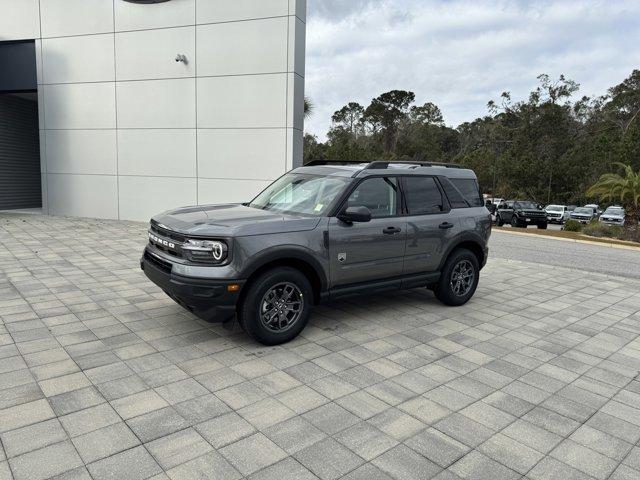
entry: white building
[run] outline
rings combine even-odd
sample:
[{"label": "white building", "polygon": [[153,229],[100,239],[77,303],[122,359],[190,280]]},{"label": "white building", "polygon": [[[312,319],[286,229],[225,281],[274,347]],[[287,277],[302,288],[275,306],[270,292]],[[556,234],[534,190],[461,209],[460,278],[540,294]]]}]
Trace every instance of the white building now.
[{"label": "white building", "polygon": [[[0,0],[0,73],[0,97],[12,95],[4,114],[16,104],[38,100],[41,193],[44,214],[147,220],[152,214],[181,205],[248,201],[270,181],[302,162],[302,145],[306,0],[12,0]],[[15,40],[34,40],[37,90],[1,84],[15,82],[21,66],[10,49],[3,57],[2,51],[16,46]],[[5,202],[12,186],[17,189],[26,174],[20,170],[21,159],[4,144],[0,117],[0,191],[4,180]],[[0,192],[0,209],[30,206],[4,202]]]}]

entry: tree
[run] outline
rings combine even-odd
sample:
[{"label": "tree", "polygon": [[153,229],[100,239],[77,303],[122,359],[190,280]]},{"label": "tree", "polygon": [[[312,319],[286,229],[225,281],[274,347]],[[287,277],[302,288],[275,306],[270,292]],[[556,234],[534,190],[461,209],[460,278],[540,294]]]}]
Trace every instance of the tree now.
[{"label": "tree", "polygon": [[414,122],[425,124],[443,126],[444,122],[441,110],[438,106],[430,102],[428,102],[421,106],[412,106],[410,110],[411,117]]},{"label": "tree", "polygon": [[623,174],[613,173],[609,173],[602,175],[598,181],[590,187],[587,193],[590,196],[597,197],[605,201],[619,202],[625,209],[625,228],[630,231],[633,237],[638,239],[638,226],[640,218],[640,171],[635,172],[631,166],[620,163],[615,164],[623,170]]},{"label": "tree", "polygon": [[371,124],[375,132],[380,132],[382,139],[383,152],[386,157],[392,156],[396,144],[399,127],[402,121],[406,119],[408,114],[408,108],[415,99],[415,95],[413,92],[400,90],[393,90],[382,94],[378,97],[373,99],[371,103],[366,109],[364,113],[364,120]]},{"label": "tree", "polygon": [[362,128],[362,122],[365,109],[358,102],[350,102],[339,110],[334,113],[332,117],[332,121],[334,125],[339,126],[347,130],[357,138],[358,134],[358,130]]}]

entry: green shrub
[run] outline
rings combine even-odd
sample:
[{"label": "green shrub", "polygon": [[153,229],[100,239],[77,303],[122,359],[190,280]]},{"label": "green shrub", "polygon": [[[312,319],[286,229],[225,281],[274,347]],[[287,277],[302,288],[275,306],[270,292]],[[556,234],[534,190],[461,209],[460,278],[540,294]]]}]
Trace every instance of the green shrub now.
[{"label": "green shrub", "polygon": [[582,224],[579,222],[575,220],[568,220],[565,222],[564,229],[565,231],[574,232],[580,232],[582,229]]},{"label": "green shrub", "polygon": [[587,235],[595,237],[605,238],[609,238],[624,239],[624,233],[622,228],[618,226],[614,226],[601,223],[595,220],[583,228],[582,232]]}]

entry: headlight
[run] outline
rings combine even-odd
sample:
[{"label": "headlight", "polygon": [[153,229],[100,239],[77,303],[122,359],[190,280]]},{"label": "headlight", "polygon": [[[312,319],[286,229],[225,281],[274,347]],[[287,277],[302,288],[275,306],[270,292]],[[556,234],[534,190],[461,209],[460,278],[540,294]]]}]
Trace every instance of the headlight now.
[{"label": "headlight", "polygon": [[227,245],[221,241],[212,241],[206,240],[188,239],[182,246],[183,251],[184,251],[189,259],[196,262],[215,263],[219,263],[227,257],[228,249]]}]

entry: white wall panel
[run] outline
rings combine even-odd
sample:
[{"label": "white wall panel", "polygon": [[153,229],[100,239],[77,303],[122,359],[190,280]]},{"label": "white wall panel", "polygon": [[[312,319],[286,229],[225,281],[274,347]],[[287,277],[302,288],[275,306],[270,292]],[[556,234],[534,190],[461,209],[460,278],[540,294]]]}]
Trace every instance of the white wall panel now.
[{"label": "white wall panel", "polygon": [[47,171],[51,173],[100,174],[116,175],[117,171],[116,130],[46,130],[45,135],[45,144],[41,144],[41,148],[46,148]]},{"label": "white wall panel", "polygon": [[195,0],[173,0],[169,2],[159,3],[151,6],[143,4],[139,4],[131,3],[119,0],[115,0],[115,25],[116,31],[121,31],[170,27],[188,25],[193,25],[195,22]]},{"label": "white wall panel", "polygon": [[289,35],[288,72],[294,72],[303,77],[305,74],[305,58],[306,26],[298,17],[289,17]]},{"label": "white wall panel", "polygon": [[254,128],[284,127],[286,123],[286,74],[198,78],[198,128]]},{"label": "white wall panel", "polygon": [[120,218],[131,220],[147,220],[156,214],[166,210],[183,206],[195,205],[197,201],[196,186],[196,179],[149,177],[137,177],[119,176]]},{"label": "white wall panel", "polygon": [[286,153],[286,129],[241,129],[237,130],[229,129],[220,129],[206,130],[200,129],[198,133],[198,171],[199,177],[217,178],[274,179],[284,173],[284,161]]},{"label": "white wall panel", "polygon": [[119,82],[117,88],[118,128],[195,128],[195,79],[156,80],[123,82]]},{"label": "white wall panel", "polygon": [[288,8],[289,0],[197,0],[197,23],[209,23],[241,20],[281,16],[286,16],[288,13]]},{"label": "white wall panel", "polygon": [[185,177],[196,177],[196,131],[189,129],[157,129],[153,130],[133,129],[120,129],[118,133],[119,173],[123,175],[139,175]]},{"label": "white wall panel", "polygon": [[258,20],[197,26],[198,62],[198,74],[203,76],[284,72],[287,68],[287,17]]},{"label": "white wall panel", "polygon": [[111,81],[115,80],[114,67],[114,34],[100,34],[46,39],[42,40],[43,83],[61,83]]},{"label": "white wall panel", "polygon": [[48,205],[50,214],[85,217],[117,218],[118,214],[117,189],[117,177],[101,175],[81,175],[47,174]]},{"label": "white wall panel", "polygon": [[[120,33],[116,33],[116,71],[118,80],[154,79],[187,77],[195,75],[195,27],[184,27]],[[178,53],[186,56],[188,60],[187,64],[174,61]]]},{"label": "white wall panel", "polygon": [[265,181],[250,180],[214,179],[206,179],[200,178],[198,181],[198,204],[240,203],[246,202],[251,200],[267,186],[271,182]]},{"label": "white wall panel", "polygon": [[115,83],[86,83],[84,84],[70,84],[48,85],[43,86],[44,96],[45,128],[50,129],[66,129],[115,128]]},{"label": "white wall panel", "polygon": [[3,0],[0,4],[0,40],[12,40],[33,39],[39,37],[39,13],[38,0]]},{"label": "white wall panel", "polygon": [[113,1],[109,0],[40,0],[40,11],[42,26],[42,37],[51,37],[114,32],[113,14]]}]

